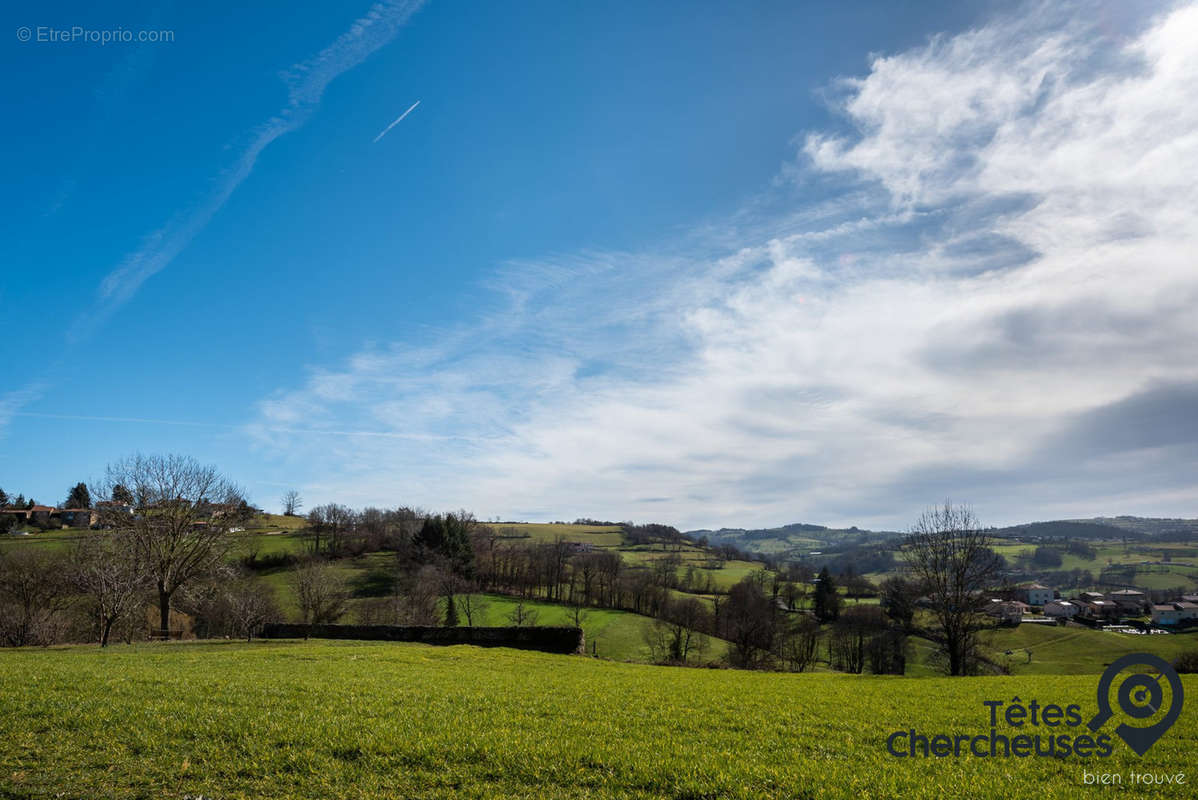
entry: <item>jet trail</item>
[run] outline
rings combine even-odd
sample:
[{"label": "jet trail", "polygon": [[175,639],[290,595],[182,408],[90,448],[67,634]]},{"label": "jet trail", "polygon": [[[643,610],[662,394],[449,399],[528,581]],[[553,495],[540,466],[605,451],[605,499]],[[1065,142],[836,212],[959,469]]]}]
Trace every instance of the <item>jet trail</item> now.
[{"label": "jet trail", "polygon": [[373,139],[371,143],[376,143],[388,132],[400,122],[419,105],[420,100],[418,100],[404,112]]}]

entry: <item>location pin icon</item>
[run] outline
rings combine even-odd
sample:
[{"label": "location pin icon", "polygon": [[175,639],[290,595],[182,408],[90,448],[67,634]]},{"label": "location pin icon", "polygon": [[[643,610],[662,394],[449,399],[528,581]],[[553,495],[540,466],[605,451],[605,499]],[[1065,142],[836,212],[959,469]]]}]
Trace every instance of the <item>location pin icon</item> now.
[{"label": "location pin icon", "polygon": [[1141,720],[1150,717],[1159,711],[1163,693],[1159,682],[1161,678],[1168,679],[1171,691],[1170,707],[1165,717],[1155,724],[1147,727],[1133,727],[1123,722],[1114,732],[1139,755],[1143,756],[1180,716],[1184,698],[1183,686],[1176,672],[1169,663],[1154,654],[1140,653],[1123,656],[1111,664],[1100,678],[1098,689],[1098,712],[1087,725],[1095,732],[1114,715],[1109,700],[1110,688],[1116,676],[1122,671],[1133,665],[1146,665],[1156,669],[1161,677],[1155,678],[1147,674],[1139,674],[1128,677],[1120,686],[1118,694],[1119,708],[1130,717]]}]

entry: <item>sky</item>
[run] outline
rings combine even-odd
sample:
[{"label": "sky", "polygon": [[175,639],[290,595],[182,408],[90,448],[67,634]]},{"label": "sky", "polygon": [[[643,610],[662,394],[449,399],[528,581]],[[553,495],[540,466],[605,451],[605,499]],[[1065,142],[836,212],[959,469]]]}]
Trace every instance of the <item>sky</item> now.
[{"label": "sky", "polygon": [[544,521],[581,517],[675,524],[683,529],[815,523],[905,530],[923,508],[946,499],[971,505],[985,524],[1103,515],[1198,517],[1198,42],[1198,3],[859,3],[457,3],[404,1],[375,3],[50,4],[4,11],[4,183],[1,220],[0,488],[52,504],[129,453],[182,453],[215,465],[269,511],[294,487],[308,508],[323,503],[472,510],[480,519]]}]

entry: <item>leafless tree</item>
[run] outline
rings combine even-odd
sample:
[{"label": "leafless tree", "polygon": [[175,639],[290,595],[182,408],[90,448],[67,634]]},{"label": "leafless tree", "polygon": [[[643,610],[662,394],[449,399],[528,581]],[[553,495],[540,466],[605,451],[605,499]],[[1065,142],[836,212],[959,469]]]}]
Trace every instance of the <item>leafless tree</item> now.
[{"label": "leafless tree", "polygon": [[927,594],[937,625],[936,636],[946,656],[948,674],[956,676],[969,674],[976,666],[978,634],[985,626],[986,619],[982,611],[988,600],[985,592],[996,581],[999,565],[989,538],[970,508],[946,503],[925,511],[914,524],[905,544],[904,553],[913,576]]},{"label": "leafless tree", "polygon": [[755,668],[764,663],[773,648],[777,625],[778,612],[774,603],[761,589],[759,583],[750,576],[743,579],[730,589],[727,599],[720,607],[719,624],[721,636],[730,642],[729,658],[736,667]]},{"label": "leafless tree", "polygon": [[527,605],[521,597],[506,617],[511,625],[516,627],[529,626],[535,626],[539,617],[539,611]]},{"label": "leafless tree", "polygon": [[427,564],[412,572],[401,575],[395,586],[394,603],[397,617],[401,624],[428,626],[438,625],[443,620],[438,607],[445,580],[444,572],[436,566]]},{"label": "leafless tree", "polygon": [[152,581],[157,593],[161,636],[168,636],[172,598],[177,591],[224,561],[232,544],[232,530],[244,523],[249,508],[240,489],[218,473],[214,467],[202,465],[190,457],[175,455],[139,455],[109,465],[105,482],[97,496],[111,496],[113,487],[125,486],[135,499],[133,513],[111,508],[101,511],[101,523],[130,538],[136,550],[137,559]]},{"label": "leafless tree", "polygon": [[334,623],[346,613],[349,596],[345,580],[330,568],[328,564],[318,559],[310,559],[296,566],[292,571],[291,580],[301,612],[301,618],[304,623]]},{"label": "leafless tree", "polygon": [[247,576],[240,576],[226,585],[224,596],[233,630],[238,636],[244,636],[248,642],[253,635],[261,630],[262,626],[273,619],[279,619],[280,613],[270,585]]},{"label": "leafless tree", "polygon": [[57,639],[62,614],[72,601],[65,558],[42,549],[22,548],[0,548],[0,642],[9,646],[48,645]]},{"label": "leafless tree", "polygon": [[351,508],[339,504],[331,503],[313,508],[308,515],[308,521],[315,536],[314,552],[320,553],[322,536],[325,540],[328,551],[334,555],[342,553],[347,536],[355,525],[356,515]]},{"label": "leafless tree", "polygon": [[485,596],[480,593],[480,588],[475,582],[462,587],[458,599],[458,608],[465,619],[467,627],[472,627],[481,623],[489,606],[489,602]]},{"label": "leafless tree", "polygon": [[567,612],[569,621],[576,627],[581,628],[583,624],[589,616],[589,609],[580,602],[573,602],[569,607]]},{"label": "leafless tree", "polygon": [[830,661],[836,670],[858,674],[864,671],[872,643],[887,632],[888,628],[886,617],[880,608],[874,605],[853,606],[844,611],[833,624],[828,640]]},{"label": "leafless tree", "polygon": [[298,512],[302,507],[302,498],[297,490],[291,489],[284,493],[281,503],[284,515],[289,516],[296,516]]},{"label": "leafless tree", "polygon": [[135,541],[121,533],[101,533],[82,540],[73,553],[75,589],[90,601],[99,626],[99,643],[103,647],[108,645],[110,634],[115,626],[144,609],[152,584],[149,575],[139,561]]},{"label": "leafless tree", "polygon": [[779,659],[792,671],[801,672],[811,667],[815,662],[819,633],[819,626],[815,619],[808,614],[794,615],[795,619],[787,621],[780,626],[777,646]]},{"label": "leafless tree", "polygon": [[670,602],[646,632],[647,640],[655,660],[669,663],[686,664],[692,655],[701,655],[706,649],[708,640],[704,632],[711,626],[710,616],[702,602],[694,597]]}]

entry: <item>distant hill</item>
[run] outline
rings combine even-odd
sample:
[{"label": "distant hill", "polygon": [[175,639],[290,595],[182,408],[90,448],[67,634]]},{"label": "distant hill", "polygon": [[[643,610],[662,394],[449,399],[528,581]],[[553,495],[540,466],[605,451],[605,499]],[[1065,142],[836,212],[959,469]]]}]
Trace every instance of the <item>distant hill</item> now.
[{"label": "distant hill", "polygon": [[[795,523],[773,528],[755,529],[733,528],[689,530],[684,534],[694,540],[704,536],[711,545],[730,544],[747,551],[780,557],[804,555],[812,551],[831,549],[837,550],[880,543],[904,535],[895,531],[876,531],[854,527],[834,528],[808,523]],[[1006,538],[1142,539],[1157,538],[1184,540],[1198,538],[1198,519],[1177,519],[1119,516],[1035,522],[1004,527],[993,531],[995,536]]]},{"label": "distant hill", "polygon": [[902,535],[891,531],[875,531],[854,527],[837,529],[815,524],[795,523],[773,528],[758,529],[722,528],[717,530],[703,529],[684,532],[686,536],[696,539],[704,536],[711,545],[729,544],[748,551],[777,556],[804,554],[808,552],[832,547],[839,548],[876,543]]},{"label": "distant hill", "polygon": [[1002,537],[1115,539],[1139,539],[1154,538],[1181,539],[1198,538],[1198,519],[1188,519],[1146,518],[1129,516],[1118,516],[1030,523],[998,529],[995,534]]},{"label": "distant hill", "polygon": [[1056,538],[1105,539],[1140,538],[1140,534],[1134,531],[1088,520],[1067,520],[1029,523],[1001,528],[994,531],[994,535],[1003,538]]},{"label": "distant hill", "polygon": [[1101,517],[1077,521],[1106,525],[1153,537],[1163,537],[1198,538],[1198,519],[1150,518],[1126,516]]}]

